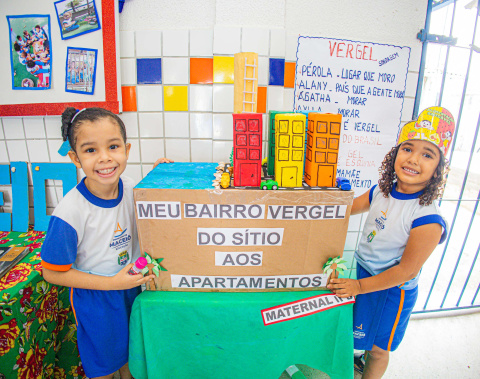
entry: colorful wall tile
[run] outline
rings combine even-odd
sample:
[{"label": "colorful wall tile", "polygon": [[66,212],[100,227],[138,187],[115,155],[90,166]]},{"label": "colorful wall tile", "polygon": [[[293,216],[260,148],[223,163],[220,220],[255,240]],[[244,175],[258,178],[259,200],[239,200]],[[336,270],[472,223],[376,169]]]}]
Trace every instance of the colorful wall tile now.
[{"label": "colorful wall tile", "polygon": [[283,86],[284,84],[285,66],[285,59],[271,58],[270,57],[269,66],[269,85]]},{"label": "colorful wall tile", "polygon": [[160,58],[138,58],[137,61],[137,84],[162,84],[162,67]]},{"label": "colorful wall tile", "polygon": [[234,57],[215,56],[213,59],[213,82],[216,83],[225,83],[223,84],[229,83],[234,84]]},{"label": "colorful wall tile", "polygon": [[188,111],[188,86],[164,86],[164,111]]},{"label": "colorful wall tile", "polygon": [[122,86],[122,97],[123,111],[126,112],[133,112],[137,111],[136,96],[136,87],[134,86]]},{"label": "colorful wall tile", "polygon": [[190,84],[213,84],[213,58],[190,58]]}]

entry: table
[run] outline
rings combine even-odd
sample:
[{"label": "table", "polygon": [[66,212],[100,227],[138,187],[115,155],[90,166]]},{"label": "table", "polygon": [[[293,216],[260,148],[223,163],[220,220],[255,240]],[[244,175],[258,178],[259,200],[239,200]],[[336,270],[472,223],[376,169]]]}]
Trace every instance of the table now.
[{"label": "table", "polygon": [[45,234],[44,232],[37,232],[30,229],[27,233],[11,232],[0,232],[0,246],[29,246],[30,252],[0,280],[0,373],[7,378],[85,378],[76,343],[76,326],[69,299],[69,293],[68,288],[53,285],[43,280],[41,267],[40,250]]},{"label": "table", "polygon": [[133,305],[130,323],[130,338],[129,367],[135,379],[158,378],[260,378],[264,379],[278,378],[287,367],[293,364],[304,364],[325,372],[332,378],[344,379],[353,378],[353,359],[352,304],[344,305],[308,316],[264,326],[260,310],[328,292],[324,291],[233,293],[145,291],[138,296]]}]

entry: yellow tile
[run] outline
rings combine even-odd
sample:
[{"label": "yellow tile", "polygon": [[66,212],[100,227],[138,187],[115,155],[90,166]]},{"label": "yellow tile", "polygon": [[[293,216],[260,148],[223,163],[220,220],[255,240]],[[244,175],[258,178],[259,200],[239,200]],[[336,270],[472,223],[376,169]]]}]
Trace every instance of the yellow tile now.
[{"label": "yellow tile", "polygon": [[234,57],[229,57],[213,56],[213,83],[234,83]]},{"label": "yellow tile", "polygon": [[164,86],[164,111],[188,111],[188,86]]}]

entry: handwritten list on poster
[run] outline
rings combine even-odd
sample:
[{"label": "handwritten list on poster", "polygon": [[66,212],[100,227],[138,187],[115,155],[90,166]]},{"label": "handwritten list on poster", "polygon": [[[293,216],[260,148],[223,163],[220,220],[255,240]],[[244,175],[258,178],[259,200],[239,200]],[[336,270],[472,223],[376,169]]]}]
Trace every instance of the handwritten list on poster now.
[{"label": "handwritten list on poster", "polygon": [[361,194],[377,183],[379,175],[378,170],[385,155],[395,144],[402,112],[410,52],[410,48],[389,45],[316,37],[306,37],[300,36],[298,40],[294,107],[296,112],[341,113],[342,117],[341,141],[336,175],[349,178],[356,195]]}]

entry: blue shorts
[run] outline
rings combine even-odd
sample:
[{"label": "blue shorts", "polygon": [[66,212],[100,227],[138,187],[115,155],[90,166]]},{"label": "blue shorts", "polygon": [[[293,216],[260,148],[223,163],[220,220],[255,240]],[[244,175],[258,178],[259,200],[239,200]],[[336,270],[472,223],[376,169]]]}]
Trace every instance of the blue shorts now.
[{"label": "blue shorts", "polygon": [[[353,311],[354,329],[354,348],[358,350],[365,350],[370,351],[374,344],[387,352],[396,350],[403,338],[418,295],[418,287],[408,290],[404,290],[398,287],[395,287],[385,290],[359,295],[356,298]],[[357,279],[373,276],[357,263]]]},{"label": "blue shorts", "polygon": [[140,286],[129,290],[119,290],[107,291],[70,288],[70,298],[77,325],[77,343],[85,374],[89,377],[105,376],[115,372],[128,362],[129,320],[132,303],[141,290]]}]

